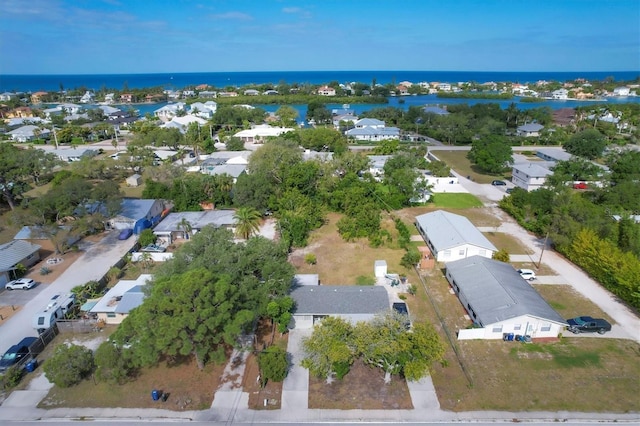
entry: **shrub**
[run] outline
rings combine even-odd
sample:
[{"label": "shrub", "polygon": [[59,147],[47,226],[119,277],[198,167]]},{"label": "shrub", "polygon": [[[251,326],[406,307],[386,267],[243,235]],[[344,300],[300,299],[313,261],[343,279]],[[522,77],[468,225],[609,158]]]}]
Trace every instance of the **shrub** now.
[{"label": "shrub", "polygon": [[40,271],[40,275],[47,275],[52,272],[48,267],[44,266],[45,267],[41,267]]},{"label": "shrub", "polygon": [[45,363],[43,367],[46,377],[49,381],[62,388],[66,388],[77,384],[91,373],[94,367],[94,360],[92,351],[85,347],[72,344],[67,346],[63,344],[57,347],[52,357]]},{"label": "shrub", "polygon": [[306,254],[304,259],[306,263],[310,265],[314,265],[317,263],[317,259],[315,254],[311,253],[307,253],[309,254]]},{"label": "shrub", "polygon": [[277,346],[270,346],[259,354],[258,361],[261,377],[261,385],[264,387],[269,379],[275,382],[282,382],[287,375],[289,366],[286,351]]},{"label": "shrub", "polygon": [[510,261],[510,257],[509,253],[505,250],[504,249],[500,249],[500,250],[494,253],[492,257],[495,260],[503,262],[508,262]]},{"label": "shrub", "polygon": [[411,284],[408,288],[408,293],[413,296],[414,295],[417,293],[417,286],[415,284]]},{"label": "shrub", "polygon": [[145,229],[140,233],[138,241],[142,247],[149,246],[147,245],[153,244],[156,242],[157,238],[156,236],[151,229]]},{"label": "shrub", "polygon": [[348,362],[335,362],[332,367],[337,379],[341,380],[349,373],[350,369],[350,363]]},{"label": "shrub", "polygon": [[24,371],[21,366],[14,365],[7,369],[3,376],[0,376],[0,385],[1,383],[0,389],[8,390],[13,388],[18,385],[21,380],[23,376]]}]

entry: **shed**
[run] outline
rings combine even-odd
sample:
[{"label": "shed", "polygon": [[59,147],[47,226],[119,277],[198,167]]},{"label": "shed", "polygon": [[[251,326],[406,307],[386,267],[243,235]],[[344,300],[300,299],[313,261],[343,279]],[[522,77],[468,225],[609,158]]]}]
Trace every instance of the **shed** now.
[{"label": "shed", "polygon": [[387,264],[385,260],[376,260],[374,263],[374,273],[375,277],[380,278],[384,277],[387,273]]},{"label": "shed", "polygon": [[134,187],[136,187],[142,184],[142,176],[138,174],[135,174],[131,176],[127,178],[126,177],[126,182],[127,186]]}]

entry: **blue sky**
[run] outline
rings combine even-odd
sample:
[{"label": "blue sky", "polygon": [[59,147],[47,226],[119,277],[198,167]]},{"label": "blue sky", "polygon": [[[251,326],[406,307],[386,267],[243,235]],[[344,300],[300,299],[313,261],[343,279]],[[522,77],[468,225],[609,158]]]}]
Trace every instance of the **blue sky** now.
[{"label": "blue sky", "polygon": [[401,1],[363,0],[326,0],[306,1],[260,0],[0,0],[0,74],[76,74],[186,72],[368,70],[487,71],[640,71],[640,1],[636,0],[448,0],[407,0]]}]

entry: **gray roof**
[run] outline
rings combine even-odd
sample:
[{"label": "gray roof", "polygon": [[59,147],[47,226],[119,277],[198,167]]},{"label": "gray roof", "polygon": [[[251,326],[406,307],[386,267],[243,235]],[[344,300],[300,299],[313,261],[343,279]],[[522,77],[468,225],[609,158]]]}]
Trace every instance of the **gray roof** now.
[{"label": "gray roof", "polygon": [[557,161],[570,161],[573,157],[572,155],[561,148],[539,148],[536,152],[537,157],[548,158]]},{"label": "gray roof", "polygon": [[447,272],[455,282],[477,316],[476,321],[484,326],[525,315],[531,316],[562,324],[567,324],[565,320],[553,309],[549,305],[529,283],[525,281],[513,267],[509,264],[479,256],[473,256],[468,258],[446,263]]},{"label": "gray roof", "polygon": [[38,251],[42,247],[23,240],[14,240],[0,245],[0,271],[5,271],[10,270],[18,263],[30,255]]},{"label": "gray roof", "polygon": [[527,123],[529,124],[522,125],[518,127],[517,126],[517,131],[532,132],[537,132],[543,129],[545,127],[544,126],[537,123]]},{"label": "gray roof", "polygon": [[544,177],[552,174],[552,171],[538,164],[533,163],[529,162],[514,164],[512,168],[514,170],[516,170],[528,177]]},{"label": "gray roof", "polygon": [[302,286],[293,288],[290,295],[296,303],[295,314],[300,315],[325,315],[348,314],[375,314],[390,309],[387,291],[383,286]]},{"label": "gray roof", "polygon": [[231,226],[236,224],[235,214],[235,210],[210,210],[206,211],[169,213],[154,229],[154,232],[158,233],[165,232],[172,232],[182,230],[179,226],[183,218],[186,219],[194,230],[198,230],[208,225],[212,225],[216,227]]},{"label": "gray roof", "polygon": [[440,210],[425,214],[416,216],[416,221],[418,225],[428,237],[437,252],[467,244],[472,245],[494,251],[498,250],[466,217]]},{"label": "gray roof", "polygon": [[117,305],[115,309],[115,313],[128,313],[135,308],[141,305],[145,296],[142,285],[136,285],[136,286],[125,292],[122,296],[121,300]]},{"label": "gray roof", "polygon": [[208,167],[206,168],[205,172],[210,175],[221,175],[226,174],[234,178],[238,177],[247,170],[247,165],[231,164],[224,164],[220,165],[212,167],[214,168]]},{"label": "gray roof", "polygon": [[153,206],[157,200],[153,199],[134,199],[126,198],[122,200],[121,206],[121,210],[119,216],[134,220],[138,220],[146,217],[150,212]]}]

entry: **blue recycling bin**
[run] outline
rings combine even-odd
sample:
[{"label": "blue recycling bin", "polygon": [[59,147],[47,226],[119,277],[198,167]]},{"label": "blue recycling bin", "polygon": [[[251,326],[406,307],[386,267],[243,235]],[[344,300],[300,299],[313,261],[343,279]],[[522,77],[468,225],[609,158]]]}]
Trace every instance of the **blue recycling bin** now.
[{"label": "blue recycling bin", "polygon": [[161,395],[160,391],[155,389],[153,390],[152,390],[151,394],[153,401],[158,401],[160,399]]},{"label": "blue recycling bin", "polygon": [[31,360],[25,364],[25,370],[28,372],[34,372],[37,367],[37,361],[38,360],[34,359],[32,360]]}]

